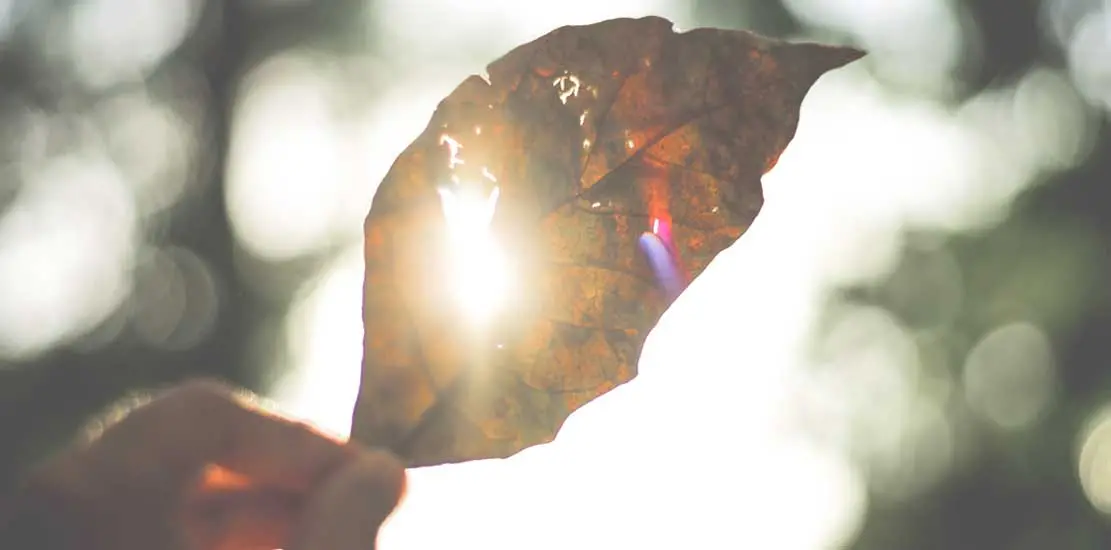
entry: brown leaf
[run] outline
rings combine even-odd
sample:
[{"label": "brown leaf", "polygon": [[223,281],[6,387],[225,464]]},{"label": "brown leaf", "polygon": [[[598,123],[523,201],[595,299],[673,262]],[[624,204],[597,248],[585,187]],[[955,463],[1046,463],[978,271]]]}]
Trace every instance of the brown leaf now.
[{"label": "brown leaf", "polygon": [[[389,448],[415,466],[508,456],[526,447],[551,441],[570,412],[634,377],[645,338],[669,304],[637,243],[654,218],[671,219],[674,243],[685,270],[694,277],[747,229],[763,204],[760,176],[771,168],[794,134],[802,98],[821,74],[859,58],[864,52],[848,48],[781,42],[742,31],[698,29],[676,34],[670,22],[657,16],[564,27],[515,49],[488,67],[488,78],[471,76],[440,104],[427,128],[398,158],[378,190],[365,224],[364,362],[352,438]],[[510,260],[511,283],[495,287],[506,303],[484,322],[468,317],[452,292],[474,272],[479,281],[492,282],[480,237],[468,236],[444,219],[440,188],[457,198],[468,191],[484,202],[496,188],[498,193],[489,232]]]}]

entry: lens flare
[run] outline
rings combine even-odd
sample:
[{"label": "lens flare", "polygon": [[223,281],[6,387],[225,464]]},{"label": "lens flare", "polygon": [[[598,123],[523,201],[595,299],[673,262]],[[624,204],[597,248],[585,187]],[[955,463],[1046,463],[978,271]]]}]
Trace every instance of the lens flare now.
[{"label": "lens flare", "polygon": [[446,275],[454,298],[468,320],[482,325],[501,309],[513,281],[508,260],[489,229],[501,191],[495,186],[487,197],[463,185],[438,188],[447,229],[447,252],[451,266]]},{"label": "lens flare", "polygon": [[670,300],[675,300],[680,295],[687,285],[688,281],[685,273],[682,268],[677,251],[672,240],[670,222],[654,216],[651,221],[651,231],[643,233],[639,240],[640,247],[655,275],[657,282]]}]

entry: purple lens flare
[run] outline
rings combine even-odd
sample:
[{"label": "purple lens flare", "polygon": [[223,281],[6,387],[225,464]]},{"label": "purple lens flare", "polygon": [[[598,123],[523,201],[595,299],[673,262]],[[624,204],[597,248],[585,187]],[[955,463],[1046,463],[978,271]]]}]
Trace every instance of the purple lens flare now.
[{"label": "purple lens flare", "polygon": [[649,264],[652,269],[661,288],[665,293],[669,302],[675,300],[684,290],[686,282],[681,270],[669,247],[659,234],[645,231],[639,238],[640,249],[644,252]]}]

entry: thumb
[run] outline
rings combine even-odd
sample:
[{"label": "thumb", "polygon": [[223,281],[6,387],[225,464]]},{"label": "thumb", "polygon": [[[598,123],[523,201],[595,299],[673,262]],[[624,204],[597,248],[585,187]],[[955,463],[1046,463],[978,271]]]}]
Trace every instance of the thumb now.
[{"label": "thumb", "polygon": [[365,550],[375,548],[378,531],[382,523],[393,511],[399,502],[405,488],[405,471],[400,462],[389,454],[378,452],[364,452],[333,474],[310,496],[288,550]]}]

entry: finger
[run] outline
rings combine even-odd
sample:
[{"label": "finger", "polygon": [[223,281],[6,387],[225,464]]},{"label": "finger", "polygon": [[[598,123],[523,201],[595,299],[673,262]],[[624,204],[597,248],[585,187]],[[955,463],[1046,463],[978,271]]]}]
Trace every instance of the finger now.
[{"label": "finger", "polygon": [[215,463],[259,483],[304,493],[355,453],[351,448],[311,429],[248,406],[224,385],[207,381],[187,383],[138,408],[102,433],[101,437],[86,447],[73,448],[37,473],[33,489],[73,509],[69,522],[89,543],[89,548],[177,548],[176,533],[180,533],[180,506],[186,490],[195,485],[208,464]]},{"label": "finger", "polygon": [[283,547],[289,550],[357,550],[373,549],[381,523],[393,512],[405,490],[405,470],[398,460],[386,453],[366,452],[338,471],[310,496],[290,545]]},{"label": "finger", "polygon": [[[192,547],[210,550],[269,550],[273,548],[288,548],[291,525],[299,524],[307,526],[300,531],[302,537],[312,538],[307,548],[345,548],[331,545],[350,540],[358,549],[372,546],[377,528],[397,504],[404,489],[404,471],[402,465],[390,455],[368,452],[352,460],[353,466],[342,468],[309,496],[261,487],[253,487],[239,479],[218,473],[206,475],[207,485],[191,496],[186,505],[185,527]],[[334,527],[332,522],[322,526],[319,517],[345,525],[363,526],[351,533]],[[331,537],[326,541],[318,541],[321,532]]]},{"label": "finger", "polygon": [[281,418],[252,407],[236,397],[230,388],[215,382],[201,381],[186,384],[137,409],[109,429],[87,450],[90,475],[101,475],[108,479],[133,478],[144,472],[154,474],[141,476],[145,483],[157,482],[164,487],[185,488],[210,464],[218,464],[259,484],[283,487],[293,490],[305,490],[352,455],[344,444],[304,425]]},{"label": "finger", "polygon": [[256,484],[250,478],[227,469],[221,466],[214,464],[210,464],[205,469],[196,490],[216,492],[237,490],[248,488]]},{"label": "finger", "polygon": [[209,550],[270,550],[283,547],[289,539],[291,527],[301,515],[306,499],[304,495],[261,488],[229,491],[211,491],[200,494],[190,500],[186,505],[183,521],[185,536],[193,548]]}]

